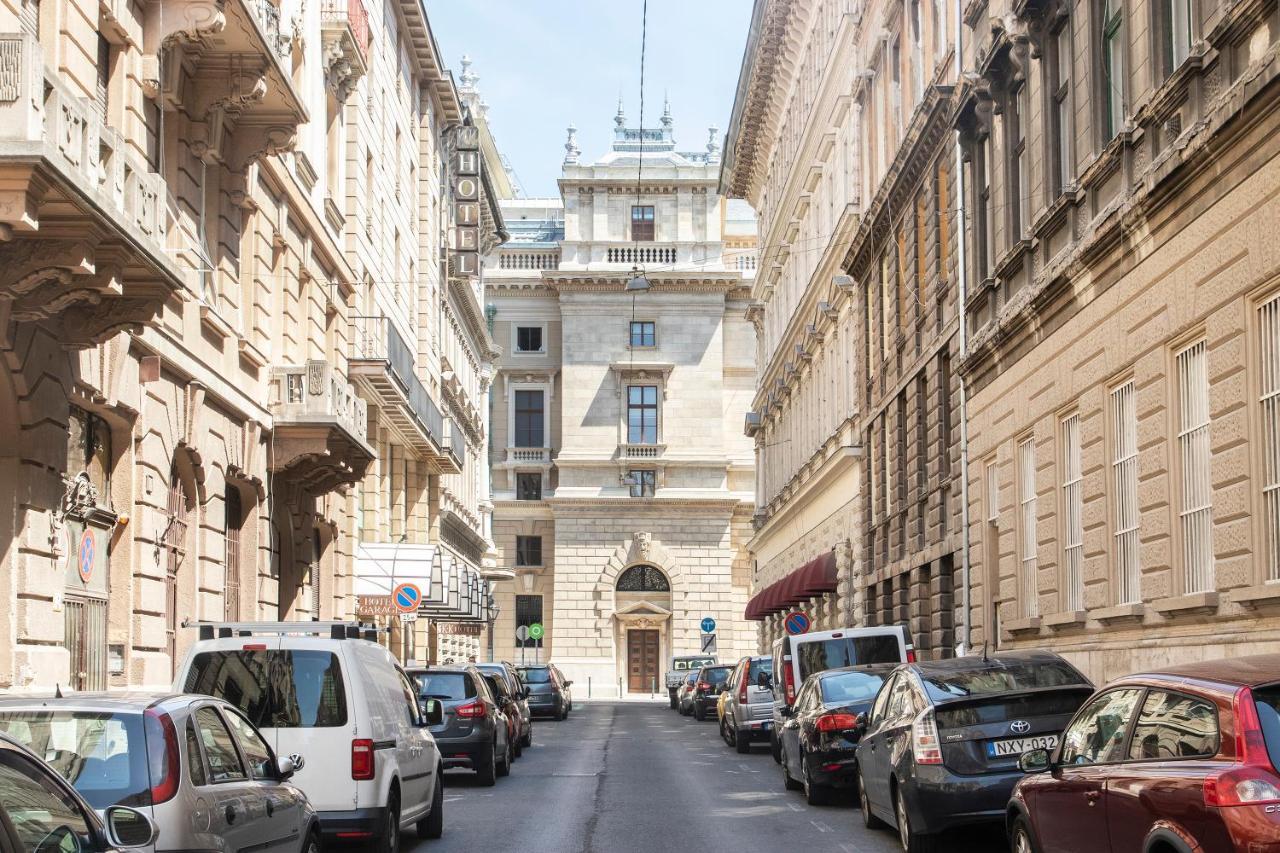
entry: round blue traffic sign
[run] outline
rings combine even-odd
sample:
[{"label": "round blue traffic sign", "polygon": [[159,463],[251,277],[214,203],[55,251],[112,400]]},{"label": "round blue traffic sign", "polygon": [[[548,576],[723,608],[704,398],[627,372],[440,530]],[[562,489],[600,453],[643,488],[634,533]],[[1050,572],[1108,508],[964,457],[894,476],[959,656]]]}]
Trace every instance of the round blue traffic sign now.
[{"label": "round blue traffic sign", "polygon": [[416,585],[409,583],[403,583],[394,588],[392,596],[393,602],[398,611],[402,613],[408,613],[416,611],[421,601],[421,591]]},{"label": "round blue traffic sign", "polygon": [[711,617],[707,616],[701,622],[701,629],[703,633],[710,633],[714,632],[716,624],[715,620]]},{"label": "round blue traffic sign", "polygon": [[789,635],[795,635],[802,634],[808,631],[811,623],[809,618],[804,612],[796,611],[789,614],[784,621],[784,628]]}]

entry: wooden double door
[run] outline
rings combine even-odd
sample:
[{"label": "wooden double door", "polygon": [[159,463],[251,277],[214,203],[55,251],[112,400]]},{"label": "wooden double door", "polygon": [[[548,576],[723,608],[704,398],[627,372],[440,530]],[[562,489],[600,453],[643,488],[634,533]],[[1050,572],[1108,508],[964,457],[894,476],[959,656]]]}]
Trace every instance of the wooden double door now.
[{"label": "wooden double door", "polygon": [[655,629],[628,629],[627,634],[628,687],[629,692],[656,692],[664,675],[660,670],[660,642],[659,631]]}]

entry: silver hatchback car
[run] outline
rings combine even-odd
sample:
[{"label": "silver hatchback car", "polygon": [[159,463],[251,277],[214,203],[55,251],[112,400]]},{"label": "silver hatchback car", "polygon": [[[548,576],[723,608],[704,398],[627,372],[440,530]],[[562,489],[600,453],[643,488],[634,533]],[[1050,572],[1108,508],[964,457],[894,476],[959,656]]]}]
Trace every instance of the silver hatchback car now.
[{"label": "silver hatchback car", "polygon": [[63,776],[100,815],[114,805],[130,806],[150,818],[157,830],[152,850],[192,849],[230,853],[246,849],[271,853],[320,853],[318,818],[303,792],[288,781],[303,761],[297,756],[278,758],[256,728],[229,703],[207,696],[148,693],[87,693],[58,698],[16,697],[0,699],[0,732],[23,744]]},{"label": "silver hatchback car", "polygon": [[772,658],[767,656],[743,657],[734,668],[726,685],[721,724],[721,735],[727,744],[734,746],[739,753],[749,753],[751,740],[769,740],[772,723]]}]

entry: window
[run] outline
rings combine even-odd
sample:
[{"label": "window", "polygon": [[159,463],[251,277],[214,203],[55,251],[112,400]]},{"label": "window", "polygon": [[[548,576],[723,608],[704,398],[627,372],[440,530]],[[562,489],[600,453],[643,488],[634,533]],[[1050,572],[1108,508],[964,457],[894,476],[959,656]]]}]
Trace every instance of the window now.
[{"label": "window", "polygon": [[1008,185],[1009,221],[1012,233],[1009,243],[1014,244],[1023,238],[1029,226],[1029,203],[1024,197],[1029,178],[1026,132],[1025,123],[1029,112],[1025,107],[1028,88],[1024,83],[1010,97],[1006,114],[1008,141]]},{"label": "window", "polygon": [[1143,689],[1117,689],[1104,694],[1092,701],[1063,734],[1061,751],[1059,760],[1062,765],[1087,765],[1118,760],[1122,755],[1121,750],[1128,724],[1135,712],[1137,703],[1143,693]]},{"label": "window", "polygon": [[241,534],[244,518],[241,495],[239,489],[233,485],[228,485],[224,498],[225,528],[225,589],[224,602],[225,618],[233,622],[238,617],[240,609],[240,560]]},{"label": "window", "polygon": [[542,546],[542,536],[518,535],[516,539],[516,565],[523,567],[539,567],[543,565]]},{"label": "window", "polygon": [[645,469],[634,469],[627,472],[630,479],[630,497],[654,497],[656,488],[656,471]]},{"label": "window", "polygon": [[1039,610],[1036,572],[1037,568],[1037,505],[1034,438],[1027,438],[1018,444],[1019,509],[1020,526],[1019,530],[1021,585],[1022,596],[1024,601],[1024,614],[1029,617],[1037,617]]},{"label": "window", "polygon": [[[515,605],[516,627],[527,627],[533,624],[541,624],[543,620],[543,597],[539,595],[517,595]],[[516,648],[542,648],[543,640],[530,638],[523,641],[517,639]]]},{"label": "window", "polygon": [[523,501],[536,501],[542,499],[542,475],[538,473],[520,472],[516,476],[516,499]]},{"label": "window", "polygon": [[891,339],[890,330],[894,324],[892,313],[896,304],[893,293],[893,283],[892,260],[887,250],[882,254],[880,263],[881,315],[881,322],[880,335],[882,364],[887,364],[890,356],[890,343]]},{"label": "window", "polygon": [[187,770],[190,782],[193,786],[203,786],[207,784],[207,777],[202,754],[196,733],[193,719],[189,718],[187,723],[185,741]]},{"label": "window", "polygon": [[197,710],[194,716],[198,735],[203,746],[210,773],[210,781],[214,783],[243,780],[247,776],[241,763],[231,735],[213,708],[206,707]]},{"label": "window", "polygon": [[631,321],[630,326],[630,346],[634,348],[645,347],[654,347],[656,343],[656,324],[652,321]]},{"label": "window", "polygon": [[918,101],[922,95],[928,70],[924,62],[923,39],[920,0],[909,0],[910,18],[911,59],[912,67],[911,72],[915,99]]},{"label": "window", "polygon": [[1046,66],[1048,74],[1050,154],[1050,176],[1052,194],[1055,199],[1062,194],[1073,178],[1072,152],[1071,89],[1072,45],[1071,25],[1068,19],[1049,40],[1048,61]]},{"label": "window", "polygon": [[1115,450],[1112,466],[1112,477],[1115,500],[1114,537],[1119,589],[1117,598],[1119,603],[1140,602],[1139,521],[1135,386],[1132,380],[1113,390],[1110,394]]},{"label": "window", "polygon": [[627,569],[619,576],[616,586],[617,590],[623,592],[671,592],[668,579],[660,569],[650,565],[636,565]]},{"label": "window", "polygon": [[627,414],[628,436],[628,444],[656,444],[658,440],[657,421],[657,386],[628,386],[628,410]]},{"label": "window", "polygon": [[[92,808],[103,809],[115,804],[148,803],[149,788],[166,777],[167,748],[157,743],[150,757],[146,746],[147,735],[159,734],[157,720],[132,710],[116,713],[100,710],[69,710],[56,706],[54,710],[46,707],[28,710],[7,709],[0,713],[0,732],[30,748],[59,774],[76,786]],[[6,803],[11,791],[0,786]]]},{"label": "window", "polygon": [[516,390],[514,418],[515,422],[514,447],[534,447],[541,448],[545,446],[544,425],[544,392],[540,390]]},{"label": "window", "polygon": [[939,158],[935,178],[935,192],[937,225],[936,240],[937,274],[940,282],[946,282],[949,271],[949,226],[951,213],[949,209],[949,170],[946,154]]},{"label": "window", "polygon": [[234,733],[248,766],[251,778],[262,780],[275,780],[277,773],[270,749],[259,733],[240,715],[232,712],[223,714],[229,727]]},{"label": "window", "polygon": [[1213,703],[1184,695],[1152,690],[1147,696],[1133,731],[1128,758],[1136,760],[1163,760],[1213,756],[1217,753],[1219,737],[1217,715]]},{"label": "window", "polygon": [[636,241],[653,241],[655,237],[655,210],[653,206],[632,206],[631,211],[631,240]]},{"label": "window", "polygon": [[1083,581],[1083,483],[1081,465],[1081,449],[1080,418],[1077,413],[1062,419],[1061,426],[1064,572],[1063,611],[1081,611],[1084,606]]},{"label": "window", "polygon": [[1206,592],[1212,587],[1214,567],[1210,470],[1209,401],[1206,345],[1202,340],[1177,353],[1176,372],[1178,384],[1179,430],[1178,436],[1181,482],[1181,523],[1183,567],[1182,593]]},{"label": "window", "polygon": [[68,427],[68,451],[66,474],[67,479],[74,479],[80,472],[85,472],[98,492],[99,501],[106,504],[110,501],[110,482],[112,447],[110,430],[105,420],[72,404],[70,408]]},{"label": "window", "polygon": [[97,61],[96,66],[97,76],[96,83],[95,102],[99,112],[99,117],[103,123],[108,123],[109,95],[109,88],[111,71],[112,45],[100,32],[97,37]]},{"label": "window", "polygon": [[[5,750],[0,756],[0,790],[5,791],[6,824],[11,822],[14,837],[23,853],[33,853],[40,850],[77,851],[93,849],[95,839],[94,833],[76,801],[31,761],[15,750]],[[60,843],[55,833],[61,827],[70,832],[70,837]]]},{"label": "window", "polygon": [[1258,312],[1261,386],[1260,408],[1261,412],[1263,455],[1263,524],[1267,540],[1266,565],[1266,580],[1280,580],[1280,296],[1276,296],[1261,305]]},{"label": "window", "polygon": [[1166,77],[1172,74],[1188,57],[1191,45],[1191,15],[1190,0],[1162,0],[1160,12],[1162,31],[1164,72]]},{"label": "window", "polygon": [[1101,22],[1102,68],[1100,99],[1102,117],[1103,143],[1108,142],[1118,133],[1124,122],[1125,65],[1124,56],[1124,13],[1122,0],[1102,0]]},{"label": "window", "polygon": [[992,206],[990,172],[990,153],[991,147],[989,138],[985,138],[977,142],[973,160],[975,204],[974,219],[975,264],[978,279],[985,280],[991,276],[991,266],[994,256],[994,224],[992,214]]},{"label": "window", "polygon": [[543,328],[539,326],[518,326],[516,332],[516,353],[544,353]]}]

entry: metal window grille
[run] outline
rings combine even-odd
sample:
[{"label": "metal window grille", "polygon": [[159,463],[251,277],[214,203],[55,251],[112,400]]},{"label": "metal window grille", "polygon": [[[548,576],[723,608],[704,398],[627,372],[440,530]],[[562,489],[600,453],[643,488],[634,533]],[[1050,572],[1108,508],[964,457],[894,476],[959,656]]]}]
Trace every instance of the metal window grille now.
[{"label": "metal window grille", "polygon": [[1181,464],[1181,522],[1183,557],[1183,593],[1208,591],[1212,587],[1214,571],[1212,516],[1212,498],[1210,476],[1209,396],[1206,344],[1202,340],[1182,350],[1176,357],[1179,409],[1179,428],[1178,439]]},{"label": "metal window grille", "polygon": [[64,601],[64,641],[70,656],[70,688],[80,691],[101,691],[107,689],[107,604],[106,600],[68,597]]},{"label": "metal window grille", "polygon": [[171,670],[176,672],[177,634],[179,605],[178,596],[178,579],[185,557],[190,502],[176,464],[171,467],[167,507],[168,520],[163,539],[167,555],[165,590],[166,649],[170,660]]},{"label": "metal window grille", "polygon": [[1119,586],[1118,595],[1119,603],[1133,603],[1141,600],[1139,550],[1139,515],[1137,481],[1136,394],[1134,382],[1130,381],[1111,391],[1111,404],[1115,442],[1115,454],[1112,465],[1112,472],[1115,501],[1115,547]]},{"label": "metal window grille", "polygon": [[322,543],[319,531],[312,530],[312,550],[309,571],[310,614],[313,621],[319,621],[320,617],[321,592],[320,587]]},{"label": "metal window grille", "polygon": [[241,589],[240,562],[241,532],[243,521],[243,508],[239,489],[229,486],[224,499],[225,521],[225,559],[224,564],[225,586],[225,618],[230,621],[238,620],[240,613]]},{"label": "metal window grille", "polygon": [[1080,419],[1078,414],[1072,414],[1061,421],[1063,480],[1062,484],[1063,500],[1065,586],[1063,600],[1067,611],[1082,610],[1084,605],[1083,574],[1083,488],[1081,464],[1081,450]]},{"label": "metal window grille", "polygon": [[1261,381],[1261,396],[1260,400],[1263,438],[1263,495],[1264,525],[1267,541],[1266,580],[1280,580],[1280,295],[1262,305],[1259,310]]},{"label": "metal window grille", "polygon": [[[516,595],[516,627],[526,627],[543,621],[543,595]],[[516,639],[516,647],[521,648],[540,648],[544,645],[541,639],[535,640],[531,638],[523,641]]]},{"label": "metal window grille", "polygon": [[1019,486],[1021,583],[1025,615],[1030,618],[1039,614],[1037,580],[1037,505],[1034,438],[1027,438],[1018,444],[1018,468]]}]

